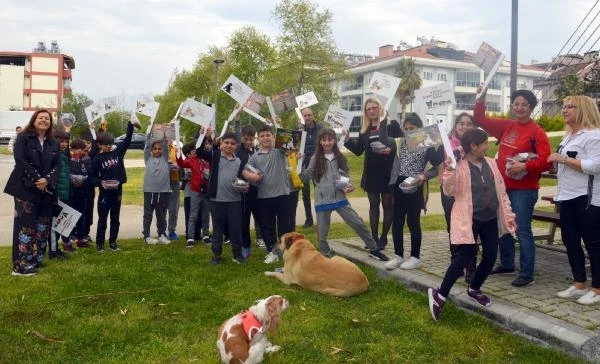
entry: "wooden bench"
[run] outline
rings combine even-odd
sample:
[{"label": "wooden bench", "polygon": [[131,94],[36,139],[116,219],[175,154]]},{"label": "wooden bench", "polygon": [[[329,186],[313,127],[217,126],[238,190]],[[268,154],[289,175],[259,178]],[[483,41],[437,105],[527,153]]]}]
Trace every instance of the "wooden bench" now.
[{"label": "wooden bench", "polygon": [[541,199],[545,201],[548,201],[554,204],[554,211],[533,210],[532,219],[546,222],[550,223],[548,230],[546,234],[536,235],[534,236],[534,240],[546,240],[547,244],[553,244],[555,239],[556,227],[560,227],[560,208],[559,204],[556,204],[552,196],[542,196]]}]

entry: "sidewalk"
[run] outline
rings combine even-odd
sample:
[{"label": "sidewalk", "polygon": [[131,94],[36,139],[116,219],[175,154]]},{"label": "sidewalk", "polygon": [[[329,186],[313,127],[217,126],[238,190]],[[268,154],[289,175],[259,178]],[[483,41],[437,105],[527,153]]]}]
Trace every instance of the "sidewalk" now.
[{"label": "sidewalk", "polygon": [[[573,281],[566,254],[562,252],[536,248],[535,284],[520,288],[511,286],[510,282],[515,278],[516,274],[494,275],[488,277],[481,290],[491,297],[493,304],[488,308],[482,308],[466,297],[466,284],[461,276],[450,293],[450,303],[466,310],[478,313],[515,333],[560,349],[593,362],[600,362],[600,306],[586,306],[578,304],[573,300],[559,299],[555,293],[564,289]],[[427,288],[439,287],[449,263],[448,237],[445,231],[423,232],[421,253],[422,265],[418,270],[407,270],[397,269],[389,272],[384,268],[383,263],[368,257],[359,238],[339,239],[329,241],[334,252],[352,260],[371,265],[378,270],[380,275],[394,279],[407,288],[426,294]],[[385,252],[390,258],[393,254],[393,246],[388,245]],[[405,244],[410,241],[410,236],[405,234]],[[562,247],[560,240],[553,247]],[[430,310],[425,303],[422,310]],[[442,315],[440,324],[444,324]]]}]

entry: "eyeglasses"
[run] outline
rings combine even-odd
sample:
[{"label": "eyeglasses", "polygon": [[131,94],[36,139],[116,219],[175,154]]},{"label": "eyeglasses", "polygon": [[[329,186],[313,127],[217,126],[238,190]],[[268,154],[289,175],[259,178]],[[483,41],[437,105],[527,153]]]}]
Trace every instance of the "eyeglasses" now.
[{"label": "eyeglasses", "polygon": [[527,103],[520,103],[522,104],[517,103],[513,103],[512,106],[512,107],[516,108],[520,107],[527,108],[531,105]]},{"label": "eyeglasses", "polygon": [[575,105],[570,104],[566,104],[562,106],[562,110],[573,109],[573,108],[577,108],[577,106]]}]

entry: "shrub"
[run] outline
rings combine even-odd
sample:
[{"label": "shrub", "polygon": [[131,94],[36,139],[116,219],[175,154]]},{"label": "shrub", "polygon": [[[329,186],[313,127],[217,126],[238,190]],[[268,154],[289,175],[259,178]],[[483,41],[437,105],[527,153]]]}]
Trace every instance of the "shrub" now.
[{"label": "shrub", "polygon": [[552,116],[544,114],[538,118],[537,122],[546,132],[555,131],[561,131],[565,129],[565,123],[563,117],[559,114]]}]

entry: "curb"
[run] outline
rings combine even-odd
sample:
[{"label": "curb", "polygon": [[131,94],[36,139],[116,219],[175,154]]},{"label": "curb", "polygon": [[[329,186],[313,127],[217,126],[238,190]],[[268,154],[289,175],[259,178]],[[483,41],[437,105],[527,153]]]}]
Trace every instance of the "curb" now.
[{"label": "curb", "polygon": [[[574,325],[536,311],[503,300],[495,297],[491,306],[487,308],[479,307],[468,298],[464,288],[455,285],[450,292],[449,298],[455,306],[480,315],[510,330],[514,333],[529,339],[560,350],[577,357],[581,357],[592,362],[600,363],[600,334],[590,330],[586,330]],[[382,262],[376,261],[368,257],[363,250],[339,240],[328,241],[335,253],[353,261],[369,265],[375,268],[380,276],[394,279],[409,289],[425,293],[429,287],[437,287],[441,282],[441,278],[420,270],[405,270],[397,269],[390,271],[385,269]]]}]

